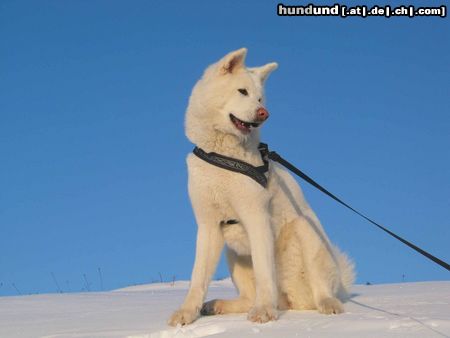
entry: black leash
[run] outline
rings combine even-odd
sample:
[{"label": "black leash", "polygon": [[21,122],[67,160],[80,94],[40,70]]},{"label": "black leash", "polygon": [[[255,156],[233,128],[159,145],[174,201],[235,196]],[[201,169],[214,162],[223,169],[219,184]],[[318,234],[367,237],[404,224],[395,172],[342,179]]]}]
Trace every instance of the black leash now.
[{"label": "black leash", "polygon": [[193,151],[198,157],[211,164],[222,168],[228,170],[240,173],[246,175],[256,181],[266,189],[268,181],[265,175],[269,169],[268,158],[279,163],[319,190],[377,227],[403,243],[447,270],[450,271],[450,265],[410,242],[394,233],[355,209],[330,192],[300,170],[273,151],[269,151],[267,144],[261,142],[258,148],[262,157],[264,165],[259,167],[255,167],[250,164],[243,161],[212,152],[208,153],[197,147]]},{"label": "black leash", "polygon": [[421,254],[434,262],[449,271],[450,271],[450,265],[426,251],[389,230],[378,223],[372,220],[346,203],[323,187],[307,175],[287,161],[274,151],[267,152],[270,159],[279,163],[297,175],[308,183],[313,186],[339,203],[349,209],[363,218],[377,227]]}]

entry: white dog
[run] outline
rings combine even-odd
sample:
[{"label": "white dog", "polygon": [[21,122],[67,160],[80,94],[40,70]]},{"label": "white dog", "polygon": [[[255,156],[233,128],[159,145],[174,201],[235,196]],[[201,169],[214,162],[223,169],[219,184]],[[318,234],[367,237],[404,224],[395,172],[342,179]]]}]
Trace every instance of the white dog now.
[{"label": "white dog", "polygon": [[[248,320],[263,323],[277,318],[277,309],[317,309],[320,313],[335,314],[343,312],[342,300],[346,298],[354,277],[353,264],[330,243],[318,219],[306,201],[299,186],[291,175],[277,163],[270,162],[267,174],[268,183],[266,188],[248,176],[215,166],[190,153],[187,158],[189,177],[189,194],[198,225],[196,253],[190,288],[183,305],[169,319],[169,325],[189,324],[198,318],[200,314],[218,314],[248,312]],[[264,105],[264,82],[278,64],[272,63],[256,68],[246,68],[244,64],[246,49],[242,48],[229,54],[208,68],[193,89],[186,114],[186,134],[190,141],[207,153],[213,152],[246,162],[256,167],[264,164],[259,151],[259,126],[269,117]],[[205,295],[225,243],[229,267],[233,281],[239,292],[239,297],[231,300],[213,300],[203,304]]]}]

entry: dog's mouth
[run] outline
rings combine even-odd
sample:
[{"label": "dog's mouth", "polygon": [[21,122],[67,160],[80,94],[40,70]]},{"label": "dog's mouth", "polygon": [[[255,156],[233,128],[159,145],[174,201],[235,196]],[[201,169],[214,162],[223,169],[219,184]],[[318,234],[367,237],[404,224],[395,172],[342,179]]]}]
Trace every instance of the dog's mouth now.
[{"label": "dog's mouth", "polygon": [[251,132],[251,128],[255,128],[259,127],[261,123],[251,122],[246,122],[239,119],[235,116],[232,114],[230,114],[230,119],[237,129],[241,131],[242,133],[247,134]]}]

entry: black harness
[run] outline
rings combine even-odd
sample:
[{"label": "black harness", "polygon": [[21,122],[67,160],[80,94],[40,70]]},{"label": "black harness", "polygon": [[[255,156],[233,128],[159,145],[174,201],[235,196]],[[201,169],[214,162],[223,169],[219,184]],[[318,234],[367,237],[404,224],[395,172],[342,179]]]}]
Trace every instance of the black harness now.
[{"label": "black harness", "polygon": [[251,178],[257,182],[265,188],[267,187],[268,180],[266,174],[268,172],[269,166],[268,156],[269,154],[268,145],[264,143],[260,143],[258,147],[264,164],[261,166],[256,167],[250,164],[240,160],[229,157],[213,152],[208,153],[201,149],[202,148],[195,147],[193,151],[194,154],[203,160],[211,164],[219,167],[225,169],[235,172],[243,174]]},{"label": "black harness", "polygon": [[[205,161],[218,167],[243,174],[251,178],[260,184],[266,189],[268,180],[265,174],[269,171],[269,160],[276,161],[325,194],[347,208],[388,234],[445,269],[450,271],[450,264],[438,258],[414,244],[396,234],[380,224],[374,221],[362,213],[355,209],[319,184],[299,169],[283,158],[274,151],[269,152],[267,144],[260,143],[258,148],[261,154],[264,165],[256,167],[243,161],[218,154],[213,152],[208,153],[197,147],[194,148],[194,154]],[[235,224],[239,221],[233,220],[223,221],[223,224]]]}]

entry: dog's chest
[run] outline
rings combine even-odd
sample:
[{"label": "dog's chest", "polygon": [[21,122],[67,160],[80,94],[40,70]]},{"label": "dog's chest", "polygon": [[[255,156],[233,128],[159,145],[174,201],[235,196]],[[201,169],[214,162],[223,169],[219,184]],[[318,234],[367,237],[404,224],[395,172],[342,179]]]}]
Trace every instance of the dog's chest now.
[{"label": "dog's chest", "polygon": [[242,224],[238,223],[234,224],[230,224],[222,223],[221,226],[224,238],[226,243],[228,247],[234,251],[239,255],[250,255],[251,253],[250,249],[250,245],[247,233]]}]

